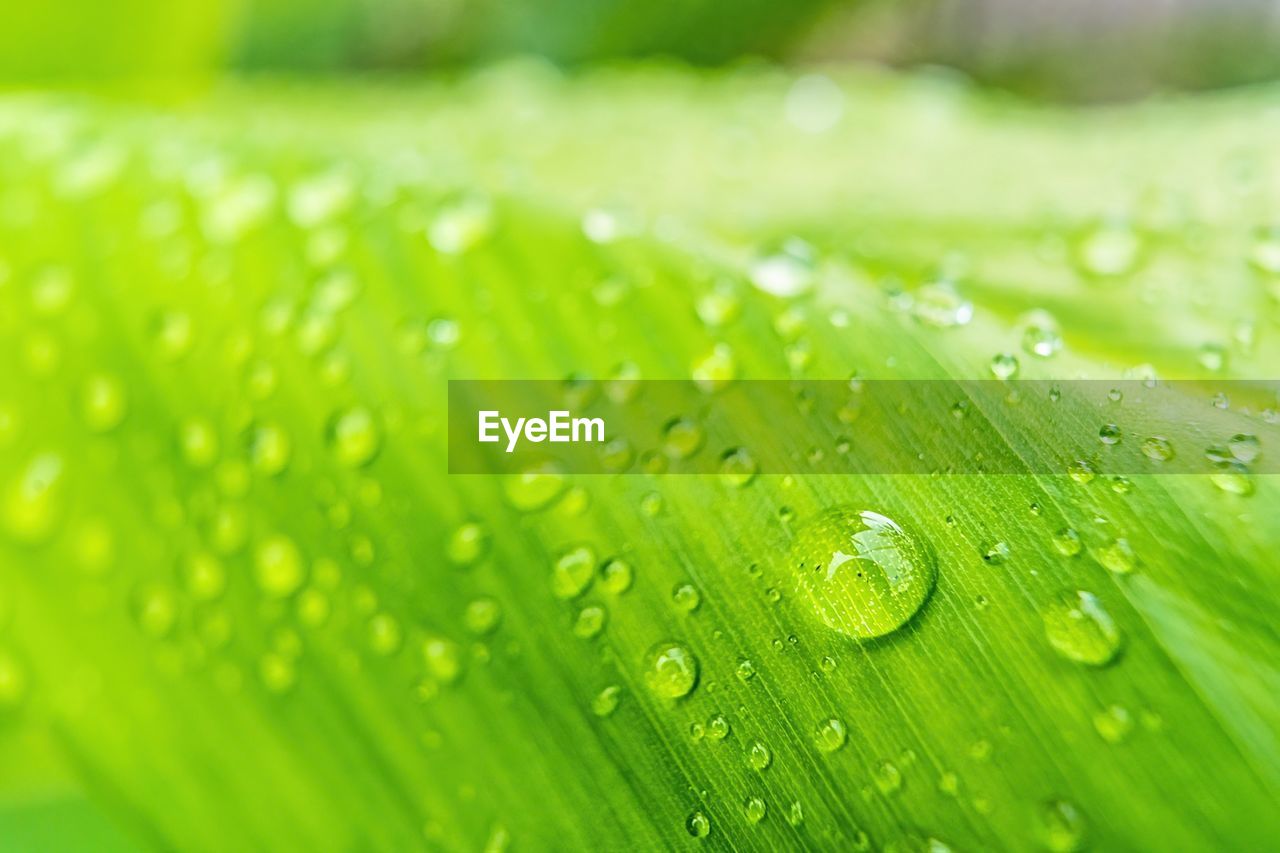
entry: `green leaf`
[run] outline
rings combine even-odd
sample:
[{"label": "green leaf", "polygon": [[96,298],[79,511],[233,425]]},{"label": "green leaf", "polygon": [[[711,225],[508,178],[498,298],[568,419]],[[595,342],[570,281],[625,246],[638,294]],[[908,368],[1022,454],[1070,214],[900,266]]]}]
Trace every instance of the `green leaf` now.
[{"label": "green leaf", "polygon": [[[1021,379],[1203,378],[1206,410],[1218,380],[1272,376],[1278,363],[1272,211],[1269,91],[1090,113],[1045,111],[975,96],[945,81],[840,75],[838,86],[757,70],[708,75],[649,68],[565,80],[537,66],[506,65],[444,86],[231,87],[178,110],[110,100],[8,95],[0,108],[0,679],[1,737],[21,760],[6,772],[2,831],[17,839],[34,791],[85,792],[95,805],[65,811],[105,845],[97,808],[142,847],[320,849],[922,848],[1270,848],[1280,836],[1280,718],[1275,563],[1280,495],[1273,476],[1242,476],[1239,495],[1202,476],[833,476],[762,474],[739,486],[711,477],[654,474],[514,480],[446,474],[447,378],[687,378],[720,345],[740,378],[988,378],[994,355],[1014,354]],[[902,526],[919,549],[877,541],[906,561],[936,560],[936,584],[902,626],[872,641],[850,636],[804,592],[791,542],[834,508],[875,511]],[[761,262],[782,250],[812,257],[808,292],[781,299],[759,285]],[[1061,329],[1062,351],[1043,359],[1022,349],[1031,309],[1047,310]],[[968,322],[938,323],[959,301],[973,304]],[[727,450],[712,429],[700,454]]]}]

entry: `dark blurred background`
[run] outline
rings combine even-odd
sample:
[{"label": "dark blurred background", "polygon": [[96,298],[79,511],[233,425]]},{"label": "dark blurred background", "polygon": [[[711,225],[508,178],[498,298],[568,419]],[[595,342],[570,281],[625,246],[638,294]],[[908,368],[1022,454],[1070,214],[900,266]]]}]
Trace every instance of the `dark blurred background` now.
[{"label": "dark blurred background", "polygon": [[11,84],[130,77],[182,79],[224,71],[340,74],[363,71],[415,72],[471,65],[513,54],[539,54],[567,68],[636,57],[662,57],[699,65],[716,65],[754,57],[794,63],[873,61],[895,66],[944,65],[984,83],[1034,97],[1089,101],[1127,99],[1156,92],[1238,85],[1280,77],[1280,0],[786,0],[371,0],[115,0],[54,0],[44,4],[9,4],[0,33],[0,75]]}]

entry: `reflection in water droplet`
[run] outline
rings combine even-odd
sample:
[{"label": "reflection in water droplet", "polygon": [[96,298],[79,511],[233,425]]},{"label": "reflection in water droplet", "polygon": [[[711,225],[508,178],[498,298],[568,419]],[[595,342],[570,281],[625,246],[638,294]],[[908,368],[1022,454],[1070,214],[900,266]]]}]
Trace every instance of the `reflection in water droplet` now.
[{"label": "reflection in water droplet", "polygon": [[1088,591],[1078,590],[1060,595],[1047,605],[1043,612],[1043,620],[1047,639],[1055,651],[1067,660],[1091,666],[1104,666],[1112,661],[1120,651],[1122,640],[1120,631],[1097,597]]},{"label": "reflection in water droplet", "polygon": [[594,550],[584,545],[572,548],[561,555],[553,565],[551,586],[553,594],[558,598],[568,600],[581,595],[591,583],[596,569],[596,556]]},{"label": "reflection in water droplet", "polygon": [[852,637],[867,639],[882,636],[900,627],[918,611],[931,593],[937,577],[936,559],[926,543],[889,518],[872,511],[841,508],[825,512],[802,527],[791,546],[790,559],[800,595],[828,627]]},{"label": "reflection in water droplet", "polygon": [[616,685],[610,685],[602,689],[594,698],[592,704],[592,712],[598,717],[607,717],[612,715],[619,705],[621,696],[621,688]]},{"label": "reflection in water droplet", "polygon": [[1175,454],[1174,448],[1169,440],[1161,436],[1153,436],[1145,439],[1141,445],[1141,450],[1144,456],[1154,461],[1163,462],[1173,459]]},{"label": "reflection in water droplet", "polygon": [[697,658],[683,646],[674,642],[663,642],[652,647],[645,656],[644,669],[644,678],[647,685],[654,694],[665,699],[677,699],[687,695],[693,690],[697,682],[699,673],[699,664]]},{"label": "reflection in water droplet", "polygon": [[686,819],[686,829],[689,834],[696,838],[704,838],[709,834],[711,828],[709,819],[700,811],[695,811]]},{"label": "reflection in water droplet", "polygon": [[1135,569],[1137,562],[1137,556],[1129,542],[1123,538],[1118,538],[1113,541],[1098,551],[1098,560],[1104,567],[1117,574],[1129,574]]},{"label": "reflection in water droplet", "polygon": [[814,732],[814,741],[819,751],[826,753],[835,752],[844,746],[847,740],[847,728],[841,720],[833,717],[823,720],[816,725]]},{"label": "reflection in water droplet", "polygon": [[768,768],[772,761],[772,754],[767,745],[760,741],[755,741],[751,746],[747,754],[747,761],[750,767],[757,771],[762,771]]}]

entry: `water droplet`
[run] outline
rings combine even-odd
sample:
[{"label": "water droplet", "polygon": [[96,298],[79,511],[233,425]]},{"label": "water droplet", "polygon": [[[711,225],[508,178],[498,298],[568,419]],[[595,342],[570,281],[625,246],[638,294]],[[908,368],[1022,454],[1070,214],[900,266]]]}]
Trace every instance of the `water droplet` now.
[{"label": "water droplet", "polygon": [[603,590],[614,595],[619,595],[627,591],[633,583],[633,571],[628,563],[618,558],[613,558],[606,561],[602,566],[600,571],[601,577],[600,583]]},{"label": "water droplet", "polygon": [[704,838],[711,832],[711,825],[709,820],[703,812],[699,811],[695,811],[689,815],[686,821],[686,829],[689,834],[695,838]]},{"label": "water droplet", "polygon": [[710,739],[719,741],[726,739],[731,730],[730,725],[726,717],[722,714],[716,713],[708,720],[707,727],[707,735]]},{"label": "water droplet", "polygon": [[573,626],[573,634],[580,639],[591,639],[597,636],[603,631],[607,618],[607,611],[600,605],[590,605],[581,609],[578,614]]},{"label": "water droplet", "polygon": [[216,460],[219,452],[219,440],[215,427],[205,418],[189,418],[180,426],[178,438],[180,448],[183,458],[190,467],[201,469],[210,467]]},{"label": "water droplet", "polygon": [[140,630],[146,635],[155,639],[163,638],[172,631],[178,616],[178,605],[177,598],[168,586],[155,583],[146,583],[139,586],[134,592],[132,598],[132,608],[133,616]]},{"label": "water droplet", "polygon": [[1046,635],[1050,644],[1062,657],[1075,662],[1092,666],[1103,666],[1111,662],[1120,651],[1122,639],[1119,629],[1096,596],[1086,591],[1078,590],[1057,596],[1044,610],[1043,617]]},{"label": "water droplet", "polygon": [[247,439],[249,459],[254,468],[258,471],[269,476],[279,475],[288,467],[291,454],[291,443],[288,433],[277,424],[269,423],[253,427],[249,430]]},{"label": "water droplet", "polygon": [[790,825],[794,827],[798,827],[803,824],[804,820],[803,808],[799,801],[793,801],[790,805],[787,814],[787,820]]},{"label": "water droplet", "polygon": [[327,596],[322,592],[313,588],[302,590],[298,597],[296,607],[299,621],[302,625],[313,628],[318,628],[324,625],[327,621],[331,612],[331,605]]},{"label": "water droplet", "polygon": [[758,466],[753,456],[744,448],[732,448],[722,455],[720,463],[720,478],[723,483],[734,488],[740,488],[749,484],[755,477],[758,471]]},{"label": "water droplet", "polygon": [[0,649],[0,709],[13,709],[20,705],[26,696],[28,681],[27,668],[9,649]]},{"label": "water droplet", "polygon": [[973,306],[971,302],[963,298],[950,283],[930,283],[921,287],[915,292],[913,304],[913,314],[920,323],[937,328],[947,328],[967,325],[973,318]]},{"label": "water droplet", "polygon": [[189,315],[174,310],[160,314],[155,320],[152,327],[152,335],[157,349],[162,358],[169,360],[176,360],[187,352],[192,342],[192,324]]},{"label": "water droplet", "polygon": [[645,656],[644,679],[649,689],[656,695],[665,699],[677,699],[685,696],[692,691],[697,683],[699,674],[699,664],[697,658],[683,646],[674,642],[664,642],[651,647]]},{"label": "water droplet", "polygon": [[540,510],[548,506],[562,494],[566,486],[566,478],[558,466],[551,462],[542,462],[529,467],[519,473],[506,476],[503,482],[505,496],[510,504],[518,510],[525,512],[532,512]]},{"label": "water droplet", "polygon": [[490,597],[483,596],[472,600],[466,607],[463,620],[466,628],[469,632],[477,636],[484,636],[493,632],[500,623],[502,615],[501,606],[498,601]]},{"label": "water droplet", "polygon": [[1251,464],[1262,456],[1261,443],[1256,435],[1248,434],[1236,434],[1228,441],[1228,451],[1235,460],[1243,464]]},{"label": "water droplet", "polygon": [[486,553],[490,542],[490,536],[486,527],[478,522],[465,522],[453,531],[446,548],[446,555],[450,562],[461,567],[473,565]]},{"label": "water droplet", "polygon": [[225,590],[227,578],[224,566],[216,556],[204,551],[199,551],[192,554],[184,561],[182,573],[185,588],[190,596],[197,601],[209,601],[218,599]]},{"label": "water droplet", "polygon": [[757,824],[765,817],[767,809],[764,800],[757,796],[748,796],[744,802],[744,816],[749,824]]},{"label": "water droplet", "polygon": [[1033,311],[1023,319],[1024,329],[1022,340],[1022,348],[1027,354],[1042,358],[1050,358],[1059,352],[1062,347],[1062,337],[1057,323],[1053,316],[1044,311]]},{"label": "water droplet", "polygon": [[344,467],[357,468],[367,465],[377,454],[381,445],[380,431],[373,415],[367,408],[358,406],[339,413],[329,423],[326,437],[330,447],[338,462]]},{"label": "water droplet", "polygon": [[602,689],[594,698],[592,702],[592,712],[598,717],[604,718],[612,715],[619,705],[622,691],[618,685],[609,685]]},{"label": "water droplet", "polygon": [[717,344],[710,353],[693,364],[691,372],[692,380],[699,389],[705,393],[710,393],[721,390],[735,378],[737,373],[737,362],[731,349],[726,344]]},{"label": "water droplet", "polygon": [[399,651],[403,638],[403,632],[399,622],[389,613],[377,613],[368,621],[367,632],[369,647],[376,654],[383,656],[389,656]]},{"label": "water droplet", "polygon": [[85,385],[82,398],[82,414],[88,428],[93,432],[104,433],[116,428],[123,420],[127,412],[127,397],[123,384],[115,377],[105,374],[98,374],[89,378]]},{"label": "water droplet", "polygon": [[1092,465],[1088,462],[1084,460],[1077,460],[1068,465],[1068,475],[1075,482],[1082,485],[1092,482],[1096,478],[1096,473]]},{"label": "water droplet", "polygon": [[656,492],[650,492],[643,496],[640,503],[640,508],[643,514],[649,517],[655,517],[662,511],[664,503],[661,495]]},{"label": "water droplet", "polygon": [[1078,532],[1071,528],[1062,528],[1053,536],[1053,543],[1056,550],[1063,556],[1073,557],[1082,552],[1083,544]]},{"label": "water droplet", "polygon": [[692,612],[698,608],[701,602],[701,597],[699,591],[693,586],[687,583],[683,583],[676,586],[673,592],[673,600],[677,609],[687,613]]},{"label": "water droplet", "polygon": [[1001,565],[1007,560],[1010,554],[1010,549],[1006,542],[998,541],[985,547],[982,557],[985,562],[991,565]]},{"label": "water droplet", "polygon": [[787,241],[780,251],[763,256],[752,263],[749,272],[750,280],[755,287],[765,293],[782,298],[789,298],[801,295],[813,288],[815,277],[815,258],[813,248],[803,241],[795,238]]},{"label": "water droplet", "polygon": [[718,328],[733,322],[740,314],[741,302],[736,290],[729,282],[719,281],[712,290],[699,297],[694,308],[700,320],[709,327]]},{"label": "water droplet", "polygon": [[1043,805],[1040,811],[1041,827],[1044,840],[1049,849],[1055,853],[1072,853],[1082,848],[1086,831],[1086,822],[1084,816],[1074,804],[1065,800],[1051,800]]},{"label": "water droplet", "polygon": [[1204,343],[1199,350],[1197,360],[1204,369],[1211,372],[1219,372],[1225,369],[1228,357],[1226,348],[1220,344],[1214,343]]},{"label": "water droplet", "polygon": [[1107,423],[1102,426],[1099,431],[1099,441],[1105,445],[1113,446],[1119,443],[1122,439],[1122,431],[1119,426],[1113,423]]},{"label": "water droplet", "polygon": [[1019,365],[1017,357],[1009,353],[1001,353],[994,356],[991,361],[990,366],[991,372],[997,379],[1004,380],[1011,379],[1018,373]]},{"label": "water droplet", "polygon": [[270,598],[284,598],[294,593],[302,584],[305,578],[305,570],[302,557],[293,540],[281,534],[275,534],[262,541],[255,552],[254,559],[255,578],[260,589]]},{"label": "water droplet", "polygon": [[1098,553],[1098,560],[1104,567],[1117,574],[1130,574],[1137,565],[1137,556],[1129,542],[1123,538],[1117,538],[1101,549]]},{"label": "water droplet", "polygon": [[581,545],[570,549],[560,556],[553,566],[551,583],[553,594],[558,598],[567,600],[575,598],[583,593],[591,583],[596,567],[596,554],[589,546]]},{"label": "water droplet", "polygon": [[1087,236],[1080,246],[1079,259],[1085,272],[1098,277],[1118,277],[1132,271],[1137,265],[1141,249],[1141,242],[1133,230],[1123,225],[1112,224],[1099,228]]},{"label": "water droplet", "polygon": [[456,346],[461,337],[461,327],[456,320],[446,317],[438,317],[433,319],[427,324],[426,333],[428,341],[435,350],[446,351]]},{"label": "water droplet", "polygon": [[32,545],[43,543],[53,534],[62,516],[64,501],[64,463],[59,455],[52,453],[41,453],[32,458],[4,495],[3,518],[5,527],[13,538],[22,543]]},{"label": "water droplet", "polygon": [[864,639],[882,636],[900,627],[920,609],[934,588],[937,572],[935,556],[925,542],[887,517],[872,511],[844,508],[827,511],[802,527],[791,547],[791,565],[797,576],[800,594],[828,627],[850,636]]},{"label": "water droplet", "polygon": [[762,771],[768,768],[772,761],[772,754],[767,745],[760,741],[754,741],[747,753],[747,762],[751,768],[757,771]]},{"label": "water droplet", "polygon": [[814,742],[819,751],[825,753],[832,753],[842,748],[847,741],[847,729],[845,725],[840,719],[832,717],[819,722],[814,731]]},{"label": "water droplet", "polygon": [[882,794],[888,796],[898,791],[902,785],[902,776],[900,770],[891,761],[881,761],[874,770],[873,775],[876,786]]},{"label": "water droplet", "polygon": [[494,214],[492,206],[488,199],[477,195],[468,195],[445,205],[432,220],[427,230],[427,236],[432,247],[442,254],[453,255],[465,253],[485,241],[494,229]]},{"label": "water droplet", "polygon": [[1153,436],[1145,439],[1141,445],[1141,450],[1144,456],[1154,461],[1165,462],[1174,458],[1175,452],[1173,447],[1169,440],[1161,436]]},{"label": "water droplet", "polygon": [[685,459],[695,454],[703,445],[705,438],[705,434],[700,424],[688,418],[674,418],[664,426],[663,450],[670,457],[676,459]]},{"label": "water droplet", "polygon": [[1127,738],[1133,727],[1133,720],[1127,709],[1118,705],[1111,705],[1095,714],[1093,720],[1095,728],[1100,736],[1105,740],[1111,743],[1119,743]]},{"label": "water droplet", "polygon": [[1247,468],[1238,463],[1224,463],[1221,468],[1210,475],[1210,481],[1219,489],[1228,493],[1240,496],[1247,496],[1253,494],[1255,487],[1252,477]]},{"label": "water droplet", "polygon": [[745,658],[740,660],[736,669],[736,674],[739,679],[745,683],[753,679],[756,674],[756,670],[754,664],[751,660]]},{"label": "water droplet", "polygon": [[462,671],[461,651],[456,643],[446,638],[436,636],[426,638],[422,645],[422,652],[427,671],[434,679],[443,684],[451,684],[460,678]]}]

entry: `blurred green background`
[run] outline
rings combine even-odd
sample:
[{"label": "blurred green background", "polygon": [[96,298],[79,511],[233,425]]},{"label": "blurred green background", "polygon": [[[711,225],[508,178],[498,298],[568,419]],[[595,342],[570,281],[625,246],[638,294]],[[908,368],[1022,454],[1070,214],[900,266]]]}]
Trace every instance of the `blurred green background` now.
[{"label": "blurred green background", "polygon": [[[447,376],[683,376],[701,365],[758,378],[989,374],[995,347],[1019,353],[1025,375],[1276,375],[1280,256],[1275,95],[1269,88],[1109,111],[1043,108],[1039,101],[1098,103],[1253,83],[1280,75],[1273,5],[1253,0],[1081,3],[1005,0],[673,0],[244,0],[240,3],[77,0],[6,6],[0,34],[0,592],[0,847],[8,849],[487,849],[690,844],[692,809],[712,813],[711,846],[768,849],[849,845],[870,832],[879,846],[937,850],[912,822],[973,848],[1082,847],[1088,832],[1113,849],[1192,842],[1263,848],[1278,832],[1263,807],[1280,787],[1274,585],[1277,485],[1228,460],[1227,487],[1184,481],[919,483],[762,477],[729,497],[716,481],[554,482],[546,507],[494,482],[441,479],[440,390]],[[784,550],[792,519],[852,499],[894,507],[922,527],[940,552],[940,586],[923,627],[870,652],[807,626],[763,556]],[[1128,638],[1118,666],[1085,672],[1051,656],[1038,607],[1075,582],[1099,589]],[[649,643],[676,632],[700,644],[708,682],[676,713],[645,696],[635,664]],[[582,539],[636,564],[633,590],[598,581],[576,604],[551,597],[546,578],[562,553]],[[817,764],[807,732],[823,705],[850,709],[849,747]],[[748,279],[760,259],[794,266],[818,295],[784,303]],[[736,730],[719,754],[685,740],[692,714],[730,713]],[[1117,578],[1094,557],[1122,537],[1143,555],[1136,578]],[[1054,359],[1025,351],[1026,318],[1050,310]],[[776,752],[767,777],[743,764],[740,749],[759,732]],[[772,810],[757,832],[743,824],[740,795],[765,790]],[[691,577],[701,586],[701,612],[672,612],[671,589]],[[905,792],[868,775],[888,755],[906,769]]]},{"label": "blurred green background", "polygon": [[1270,0],[1115,0],[1069,3],[1029,0],[704,0],[653,3],[640,0],[244,0],[237,2],[130,0],[108,5],[87,0],[57,0],[48,4],[9,4],[0,38],[0,78],[12,83],[86,83],[108,78],[159,81],[190,80],[222,71],[336,74],[372,71],[410,73],[463,67],[513,54],[536,54],[568,67],[636,57],[662,57],[699,65],[721,64],[749,57],[796,63],[870,61],[901,67],[942,64],[982,82],[1033,96],[1084,101],[1125,99],[1160,91],[1219,87],[1268,80],[1280,73],[1280,18]]}]

